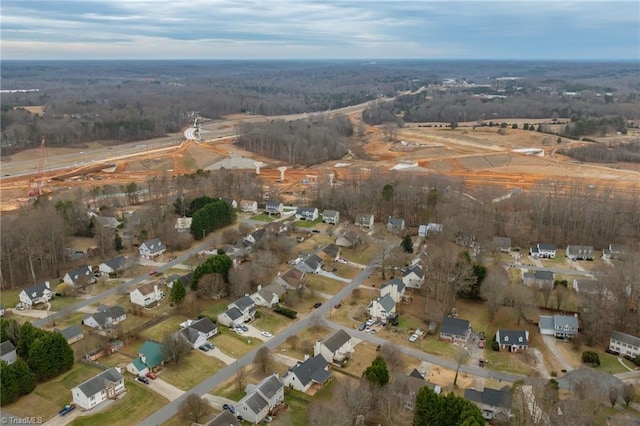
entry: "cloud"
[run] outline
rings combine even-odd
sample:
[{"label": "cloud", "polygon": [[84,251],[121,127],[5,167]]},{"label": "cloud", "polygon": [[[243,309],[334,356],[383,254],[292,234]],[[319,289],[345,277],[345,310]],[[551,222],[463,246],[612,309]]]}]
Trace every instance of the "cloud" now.
[{"label": "cloud", "polygon": [[154,59],[349,58],[589,58],[595,59],[637,58],[640,45],[638,38],[640,7],[638,2],[497,1],[354,1],[288,0],[268,1],[246,0],[132,0],[50,1],[4,0],[2,14],[2,53],[4,58],[116,59],[121,58]]}]

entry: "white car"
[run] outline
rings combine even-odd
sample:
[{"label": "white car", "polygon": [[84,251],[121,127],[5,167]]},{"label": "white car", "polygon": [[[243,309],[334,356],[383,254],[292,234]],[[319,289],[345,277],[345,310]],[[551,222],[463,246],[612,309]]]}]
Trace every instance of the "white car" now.
[{"label": "white car", "polygon": [[16,310],[23,311],[25,310],[25,305],[21,302],[19,302],[16,306]]},{"label": "white car", "polygon": [[239,334],[245,333],[243,332],[245,331],[241,328],[235,328],[234,331]]},{"label": "white car", "polygon": [[411,342],[415,342],[419,337],[417,334],[413,334],[409,337],[409,341]]},{"label": "white car", "polygon": [[345,259],[341,258],[339,258],[338,257],[337,262],[342,264],[346,264],[348,263]]},{"label": "white car", "polygon": [[367,320],[365,324],[367,325],[365,326],[371,326],[375,324],[375,320],[374,319],[370,319],[368,320]]},{"label": "white car", "polygon": [[267,331],[263,331],[262,330],[261,335],[268,338],[273,337],[272,333],[271,333]]}]

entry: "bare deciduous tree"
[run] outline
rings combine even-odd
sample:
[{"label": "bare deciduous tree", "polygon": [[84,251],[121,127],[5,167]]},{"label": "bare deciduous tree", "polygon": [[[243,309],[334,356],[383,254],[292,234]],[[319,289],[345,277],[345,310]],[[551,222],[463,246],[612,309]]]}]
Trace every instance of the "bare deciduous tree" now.
[{"label": "bare deciduous tree", "polygon": [[270,368],[272,364],[273,360],[273,356],[271,351],[267,346],[262,346],[256,353],[254,360],[254,364],[259,368],[262,373],[266,373]]},{"label": "bare deciduous tree", "polygon": [[227,292],[227,286],[222,275],[217,273],[212,273],[201,276],[198,282],[197,294],[200,299],[218,299],[225,296]]},{"label": "bare deciduous tree", "polygon": [[196,423],[202,423],[207,417],[211,411],[211,408],[203,398],[195,394],[189,394],[186,398],[180,405],[178,410],[182,418],[188,421]]},{"label": "bare deciduous tree", "polygon": [[633,384],[629,383],[625,383],[627,384],[622,385],[621,391],[621,395],[624,402],[625,402],[625,406],[627,406],[628,408],[629,403],[634,399],[635,395],[635,390]]},{"label": "bare deciduous tree", "polygon": [[290,347],[293,350],[295,350],[299,342],[299,339],[297,335],[292,335],[288,337],[287,336],[286,342]]},{"label": "bare deciduous tree", "polygon": [[380,347],[380,355],[384,358],[390,373],[396,373],[401,371],[405,368],[405,363],[401,352],[399,351],[397,346],[389,342],[387,342]]},{"label": "bare deciduous tree", "polygon": [[504,268],[498,266],[494,266],[488,269],[486,278],[482,284],[481,293],[482,297],[486,299],[488,310],[489,320],[492,322],[499,307],[503,305],[505,292],[508,286],[508,277]]},{"label": "bare deciduous tree", "polygon": [[184,358],[192,349],[191,344],[184,338],[181,335],[173,333],[168,333],[163,336],[162,345],[163,356],[165,362],[174,362],[177,366]]}]

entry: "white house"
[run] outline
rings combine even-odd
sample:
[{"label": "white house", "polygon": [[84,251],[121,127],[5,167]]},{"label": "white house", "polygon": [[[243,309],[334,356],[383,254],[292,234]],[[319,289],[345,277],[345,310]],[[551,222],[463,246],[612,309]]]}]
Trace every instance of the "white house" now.
[{"label": "white house", "polygon": [[159,238],[156,238],[146,241],[139,246],[139,253],[141,258],[151,260],[156,258],[162,255],[166,250],[166,246],[161,242]]},{"label": "white house", "polygon": [[426,225],[421,225],[419,228],[419,236],[421,236],[428,237],[429,235],[441,233],[443,232],[443,225],[438,223],[429,223]]},{"label": "white house", "polygon": [[321,355],[328,363],[332,363],[341,366],[350,358],[354,351],[354,343],[352,338],[348,333],[341,329],[324,341],[316,341],[314,348],[314,356]]},{"label": "white house", "polygon": [[505,349],[511,352],[519,352],[528,348],[529,331],[525,330],[507,330],[499,329],[496,334],[496,339],[499,345],[499,349]]},{"label": "white house", "polygon": [[403,299],[405,292],[405,284],[400,278],[394,278],[381,286],[380,292],[381,297],[388,295],[392,298],[395,303],[399,303]]},{"label": "white house", "polygon": [[387,226],[387,230],[390,232],[396,232],[403,231],[405,227],[405,223],[404,219],[400,218],[393,218],[390,216],[388,217]]},{"label": "white house", "polygon": [[258,286],[257,291],[250,296],[256,305],[271,308],[276,304],[280,302],[280,298],[283,297],[286,292],[285,288],[280,284],[274,282],[264,287]]},{"label": "white house", "polygon": [[541,334],[546,335],[552,335],[558,338],[565,339],[569,339],[575,336],[579,332],[577,316],[563,315],[543,316],[542,314],[539,318],[538,327]]},{"label": "white house", "polygon": [[162,346],[156,342],[146,341],[139,350],[139,356],[127,365],[127,371],[136,376],[139,375],[143,376],[164,364],[164,359]]},{"label": "white house", "polygon": [[80,287],[84,285],[92,284],[96,282],[96,279],[94,273],[88,265],[85,265],[80,267],[65,274],[63,278],[63,282],[70,285],[74,287]]},{"label": "white house", "polygon": [[15,346],[8,340],[0,343],[0,360],[5,361],[9,365],[13,364],[17,359],[17,354]]},{"label": "white house", "polygon": [[282,202],[276,201],[267,201],[265,204],[265,212],[270,215],[275,214],[282,214],[284,207]]},{"label": "white house", "polygon": [[369,316],[378,320],[384,321],[392,314],[396,312],[396,303],[390,295],[386,293],[386,295],[378,298],[370,302],[367,308],[367,312]]},{"label": "white house", "polygon": [[255,301],[249,296],[245,296],[237,300],[227,306],[228,310],[218,315],[218,323],[227,326],[231,328],[243,323],[251,321],[255,319],[256,305]]},{"label": "white house", "polygon": [[188,320],[180,324],[182,328],[174,334],[183,338],[195,349],[203,345],[211,337],[217,334],[218,331],[216,326],[207,316],[195,321]]},{"label": "white house", "polygon": [[130,291],[130,302],[143,307],[152,307],[159,303],[163,299],[164,295],[163,291],[159,289],[158,284],[147,284]]},{"label": "white house", "polygon": [[24,289],[20,292],[19,296],[19,300],[30,309],[34,305],[42,303],[46,303],[50,301],[53,297],[53,293],[51,290],[49,281],[45,281]]},{"label": "white house", "polygon": [[609,351],[631,358],[635,358],[636,356],[640,355],[640,338],[635,336],[624,333],[614,330],[610,338]]},{"label": "white house", "polygon": [[226,197],[219,197],[219,199],[225,202],[230,205],[232,209],[236,209],[238,208],[238,204],[236,200],[232,198]]},{"label": "white house", "polygon": [[124,378],[118,368],[110,368],[88,380],[71,389],[73,401],[76,405],[84,410],[90,410],[108,399],[114,399],[120,394],[125,391],[125,387]]},{"label": "white house", "polygon": [[112,328],[120,322],[126,320],[126,311],[121,307],[117,305],[110,307],[101,304],[98,308],[98,312],[85,316],[82,322],[83,325],[101,330]]},{"label": "white house", "polygon": [[374,223],[374,215],[372,214],[357,214],[355,220],[355,224],[361,227],[365,227],[370,229],[373,227]]},{"label": "white house", "polygon": [[535,258],[543,258],[554,259],[556,255],[556,245],[547,243],[538,243],[530,248],[530,255]]},{"label": "white house", "polygon": [[405,268],[403,272],[402,280],[406,287],[410,288],[417,289],[421,288],[424,282],[425,277],[422,268],[417,264],[410,267]]},{"label": "white house", "polygon": [[319,215],[318,209],[314,207],[299,207],[296,211],[296,220],[314,221],[314,220],[318,219]]},{"label": "white house", "polygon": [[240,203],[240,208],[241,212],[256,214],[258,211],[258,205],[257,201],[251,200],[241,200]]},{"label": "white house", "polygon": [[190,217],[178,217],[176,220],[175,226],[175,230],[180,233],[186,232],[190,232],[192,222],[192,218]]},{"label": "white house", "polygon": [[320,272],[322,267],[322,259],[315,254],[311,254],[303,260],[295,265],[294,268],[295,268],[306,273],[312,273],[316,274]]},{"label": "white house", "polygon": [[125,270],[128,265],[128,260],[127,256],[122,255],[105,262],[99,265],[99,271],[101,276],[108,277],[113,277],[118,275]]},{"label": "white house", "polygon": [[339,212],[334,210],[324,210],[322,215],[323,219],[322,219],[324,223],[332,224],[336,225],[339,221]]},{"label": "white house", "polygon": [[461,319],[450,317],[445,317],[443,319],[440,331],[439,339],[463,346],[467,344],[470,334],[470,324],[468,320]]},{"label": "white house", "polygon": [[256,230],[255,230],[246,236],[244,237],[244,241],[252,245],[256,243],[262,239],[265,236],[266,232],[264,228],[260,228]]},{"label": "white house", "polygon": [[301,392],[306,392],[312,385],[316,384],[322,387],[331,377],[327,361],[319,354],[313,357],[306,356],[303,362],[298,361],[294,367],[290,368],[283,378],[284,386],[297,390]]},{"label": "white house", "polygon": [[294,268],[292,268],[283,274],[278,273],[280,274],[273,282],[283,286],[287,290],[295,290],[304,285],[306,274],[305,272]]},{"label": "white house", "polygon": [[268,414],[274,408],[284,401],[284,386],[277,373],[267,377],[256,385],[247,385],[246,390],[246,395],[236,404],[235,409],[237,415],[242,416],[243,420],[256,424],[260,423]]},{"label": "white house", "polygon": [[571,260],[594,260],[594,250],[593,246],[568,245],[565,252],[567,258]]}]

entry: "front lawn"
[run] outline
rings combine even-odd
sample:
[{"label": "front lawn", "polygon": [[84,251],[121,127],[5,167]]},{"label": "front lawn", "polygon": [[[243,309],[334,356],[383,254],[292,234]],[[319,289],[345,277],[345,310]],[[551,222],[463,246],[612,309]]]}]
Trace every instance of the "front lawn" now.
[{"label": "front lawn", "polygon": [[307,412],[308,404],[313,400],[319,399],[324,400],[330,399],[333,393],[332,390],[336,379],[334,378],[323,388],[318,391],[313,397],[301,392],[291,389],[285,388],[285,401],[288,405],[288,411],[292,426],[305,426],[310,423],[307,418]]},{"label": "front lawn", "polygon": [[528,376],[534,373],[535,369],[531,365],[527,364],[525,357],[527,357],[525,353],[496,352],[488,348],[485,352],[484,358],[488,363],[487,368],[493,371],[500,371],[520,375],[524,375]]},{"label": "front lawn", "polygon": [[234,358],[238,358],[247,353],[262,343],[259,339],[238,334],[226,328],[225,328],[215,336],[213,340],[214,344],[226,354]]},{"label": "front lawn", "polygon": [[340,291],[346,284],[346,283],[329,278],[321,275],[313,274],[307,274],[307,287],[310,289],[334,295]]},{"label": "front lawn", "polygon": [[3,307],[8,308],[14,308],[20,302],[19,298],[19,294],[22,290],[2,290],[2,303]]},{"label": "front lawn", "polygon": [[319,218],[313,221],[309,221],[305,220],[306,221],[299,220],[301,221],[296,221],[293,223],[294,227],[308,228],[312,228],[316,226],[318,224],[322,222],[321,218]]},{"label": "front lawn", "polygon": [[270,216],[265,214],[259,214],[261,215],[256,215],[251,217],[250,219],[253,220],[258,221],[271,222],[274,220],[273,217]]},{"label": "front lawn", "polygon": [[202,315],[205,315],[211,318],[217,318],[218,314],[225,312],[229,303],[226,299],[220,299],[214,300],[204,302],[201,312]]},{"label": "front lawn", "polygon": [[196,349],[194,350],[177,365],[170,363],[166,364],[159,377],[178,388],[186,391],[202,381],[205,378],[212,375],[222,368],[226,366],[223,362],[214,357],[208,356]]},{"label": "front lawn", "polygon": [[349,248],[343,248],[341,251],[341,257],[349,261],[357,263],[363,265],[367,265],[379,256],[382,252],[380,246],[375,242],[371,241],[364,247],[358,247],[353,249]]},{"label": "front lawn", "polygon": [[261,317],[255,321],[252,325],[261,330],[268,331],[275,334],[289,327],[294,321],[294,320],[288,318],[283,315],[276,313],[272,311],[260,310],[261,314]]},{"label": "front lawn", "polygon": [[153,413],[168,403],[169,401],[156,393],[145,388],[143,384],[136,383],[136,380],[125,378],[127,393],[123,398],[114,402],[107,408],[93,415],[79,417],[70,424],[73,426],[90,426],[107,425],[112,426],[138,424],[145,418]]},{"label": "front lawn", "polygon": [[143,338],[152,339],[158,341],[162,341],[165,335],[170,333],[174,333],[180,329],[180,324],[188,319],[187,317],[180,315],[170,317],[156,325],[143,331],[142,334]]}]

